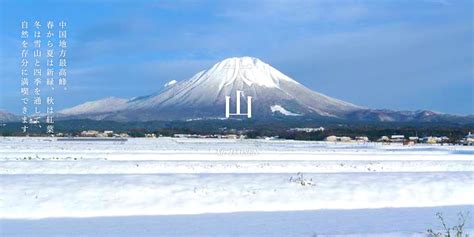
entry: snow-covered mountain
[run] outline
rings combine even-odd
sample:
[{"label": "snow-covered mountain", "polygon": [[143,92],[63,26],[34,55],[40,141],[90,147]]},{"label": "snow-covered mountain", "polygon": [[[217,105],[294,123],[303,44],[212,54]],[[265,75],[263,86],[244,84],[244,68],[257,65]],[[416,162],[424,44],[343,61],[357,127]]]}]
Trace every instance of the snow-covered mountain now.
[{"label": "snow-covered mountain", "polygon": [[96,119],[103,119],[127,121],[136,121],[201,118],[217,118],[225,116],[225,96],[231,96],[231,110],[235,112],[235,97],[237,89],[243,92],[241,111],[246,111],[246,96],[252,96],[253,117],[260,118],[268,117],[277,114],[292,116],[293,115],[306,115],[313,114],[322,116],[341,117],[350,112],[362,109],[361,107],[312,91],[269,65],[256,58],[248,57],[241,58],[229,58],[217,63],[209,69],[199,72],[189,79],[180,82],[172,81],[166,84],[162,90],[154,94],[135,98],[127,101],[119,98],[109,98],[85,103],[78,106],[60,111],[63,117],[82,117]]},{"label": "snow-covered mountain", "polygon": [[306,116],[360,120],[397,121],[406,117],[417,117],[413,114],[388,113],[383,110],[372,110],[330,97],[311,90],[269,65],[256,58],[251,57],[227,58],[217,63],[210,68],[199,72],[189,79],[180,82],[170,81],[157,93],[128,100],[117,98],[109,98],[85,103],[78,106],[60,111],[60,116],[66,118],[86,118],[100,120],[131,121],[176,120],[211,118],[225,118],[225,96],[231,96],[230,110],[235,113],[236,91],[242,91],[243,95],[241,99],[241,112],[246,113],[247,96],[252,96],[252,118],[263,119],[275,117],[285,117]]}]

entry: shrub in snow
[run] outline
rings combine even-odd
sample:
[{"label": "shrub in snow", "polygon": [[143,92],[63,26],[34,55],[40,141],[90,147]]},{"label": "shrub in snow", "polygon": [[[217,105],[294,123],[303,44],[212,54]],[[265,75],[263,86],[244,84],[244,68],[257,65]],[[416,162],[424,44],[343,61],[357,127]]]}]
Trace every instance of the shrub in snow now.
[{"label": "shrub in snow", "polygon": [[462,212],[458,213],[458,224],[452,227],[448,227],[441,213],[436,213],[436,214],[439,220],[440,220],[443,227],[443,232],[436,232],[431,229],[427,229],[428,235],[426,236],[431,237],[466,237],[470,236],[468,234],[464,234],[464,228],[466,220],[469,214],[469,211],[465,216]]},{"label": "shrub in snow", "polygon": [[312,179],[312,178],[310,179],[304,178],[303,174],[299,172],[298,172],[296,177],[291,176],[289,180],[290,182],[300,184],[302,186],[315,186],[315,184]]}]

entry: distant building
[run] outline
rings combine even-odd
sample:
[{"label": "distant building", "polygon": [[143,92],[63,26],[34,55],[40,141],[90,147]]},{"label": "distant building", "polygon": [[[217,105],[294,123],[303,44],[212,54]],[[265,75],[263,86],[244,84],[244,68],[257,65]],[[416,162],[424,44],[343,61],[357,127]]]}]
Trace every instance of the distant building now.
[{"label": "distant building", "polygon": [[390,138],[387,136],[383,136],[376,141],[380,142],[390,142]]},{"label": "distant building", "polygon": [[144,137],[149,138],[156,138],[156,134],[152,133],[148,133],[144,135],[146,136]]},{"label": "distant building", "polygon": [[340,137],[339,140],[342,142],[349,142],[353,140],[349,137],[343,136],[344,137]]},{"label": "distant building", "polygon": [[368,137],[366,136],[359,136],[355,137],[355,140],[358,142],[368,142],[370,141]]},{"label": "distant building", "polygon": [[226,139],[243,139],[247,137],[244,135],[232,134],[228,134],[226,135],[222,135],[221,138]]},{"label": "distant building", "polygon": [[246,135],[239,134],[235,134],[217,135],[207,135],[189,134],[174,134],[173,136],[176,138],[210,138],[229,139],[245,139],[246,137]]},{"label": "distant building", "polygon": [[130,137],[127,133],[121,133],[119,134],[114,134],[114,137],[119,137],[123,138]]},{"label": "distant building", "polygon": [[461,143],[464,145],[474,145],[474,135],[473,133],[472,135],[470,131],[469,134],[464,137],[465,138],[461,140]]},{"label": "distant building", "polygon": [[338,137],[334,136],[329,136],[325,138],[325,141],[334,142],[336,142],[338,139]]},{"label": "distant building", "polygon": [[415,136],[411,136],[407,139],[410,141],[418,142],[419,138],[420,137]]},{"label": "distant building", "polygon": [[405,140],[405,136],[403,135],[393,135],[390,137],[390,141],[392,142],[396,142],[403,143]]},{"label": "distant building", "polygon": [[85,137],[97,137],[99,133],[99,131],[93,130],[88,130],[86,131],[82,131],[80,135],[80,136]]},{"label": "distant building", "polygon": [[272,136],[270,137],[264,136],[263,139],[268,140],[278,140],[279,138],[279,136]]},{"label": "distant building", "polygon": [[113,133],[113,131],[107,131],[101,132],[94,130],[88,130],[86,131],[82,131],[79,136],[84,137],[117,137],[118,135]]},{"label": "distant building", "polygon": [[430,136],[428,137],[424,137],[420,139],[419,138],[420,142],[430,144],[445,143],[449,141],[449,138],[445,136],[439,137]]},{"label": "distant building", "polygon": [[405,145],[414,145],[418,143],[419,139],[417,136],[409,136],[411,137],[407,137],[409,138],[402,143]]},{"label": "distant building", "polygon": [[333,136],[329,136],[325,138],[325,141],[334,142],[349,142],[353,141],[352,138],[345,136],[341,137]]}]

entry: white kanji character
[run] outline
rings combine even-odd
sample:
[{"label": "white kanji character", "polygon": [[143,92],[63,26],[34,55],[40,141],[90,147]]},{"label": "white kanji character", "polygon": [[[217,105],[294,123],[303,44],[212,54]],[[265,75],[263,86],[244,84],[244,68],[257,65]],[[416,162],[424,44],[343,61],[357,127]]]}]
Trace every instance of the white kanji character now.
[{"label": "white kanji character", "polygon": [[26,21],[22,21],[21,24],[21,29],[28,29],[28,22]]},{"label": "white kanji character", "polygon": [[47,28],[49,29],[53,29],[54,25],[53,21],[48,21],[47,24]]}]

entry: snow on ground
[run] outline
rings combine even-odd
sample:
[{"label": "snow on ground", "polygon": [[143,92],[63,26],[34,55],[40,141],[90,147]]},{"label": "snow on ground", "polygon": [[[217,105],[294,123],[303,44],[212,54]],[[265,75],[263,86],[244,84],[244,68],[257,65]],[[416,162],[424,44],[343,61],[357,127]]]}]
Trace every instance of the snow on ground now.
[{"label": "snow on ground", "polygon": [[3,161],[0,170],[0,175],[3,174],[148,174],[217,173],[284,173],[295,174],[299,172],[304,173],[330,173],[353,172],[448,172],[465,171],[474,172],[474,161],[459,160],[451,161],[442,160],[424,161],[417,160],[411,161],[403,161],[390,160],[386,161],[348,160],[277,160],[273,161],[265,160],[203,160],[199,161],[195,160],[178,160],[174,161],[166,160],[122,160],[118,161],[114,160],[96,159],[64,159],[66,160],[47,159],[43,160],[33,159],[31,160],[22,160],[22,162],[9,160]]},{"label": "snow on ground", "polygon": [[[143,216],[100,217],[84,218],[51,218],[35,220],[23,219],[14,219],[2,220],[3,230],[2,236],[29,237],[74,236],[103,237],[140,236],[158,236],[162,237],[177,236],[217,236],[288,237],[338,236],[351,237],[361,236],[380,237],[410,236],[417,237],[426,237],[426,227],[441,227],[435,215],[437,211],[443,212],[445,219],[456,220],[458,210],[464,210],[473,207],[463,206],[449,206],[451,207],[425,208],[394,208],[372,209],[342,210],[327,210],[256,212],[218,213],[194,215],[165,215]],[[448,225],[456,225],[451,220]],[[403,231],[399,230],[403,226]],[[470,235],[474,234],[471,230]]]},{"label": "snow on ground", "polygon": [[[0,236],[9,236],[314,236],[334,235],[349,236],[422,236],[428,228],[442,228],[434,213],[442,211],[450,223],[455,223],[457,212],[469,212],[474,215],[474,202],[472,191],[474,187],[474,151],[473,147],[420,145],[415,146],[387,145],[373,143],[349,144],[318,142],[247,140],[191,139],[160,138],[156,139],[130,139],[126,142],[97,142],[57,141],[53,138],[0,138]],[[471,216],[466,227],[472,232],[474,225]]]},{"label": "snow on ground", "polygon": [[297,181],[290,181],[291,177],[298,179],[298,175],[280,174],[174,174],[128,175],[117,174],[107,175],[12,175],[8,178],[2,177],[1,185],[7,193],[3,193],[2,218],[86,217],[99,216],[189,214],[252,211],[275,211],[366,208],[446,206],[453,205],[468,205],[472,203],[471,191],[466,185],[473,187],[473,172],[442,173],[364,173],[304,174],[303,179],[312,180],[312,184],[304,185]]}]

